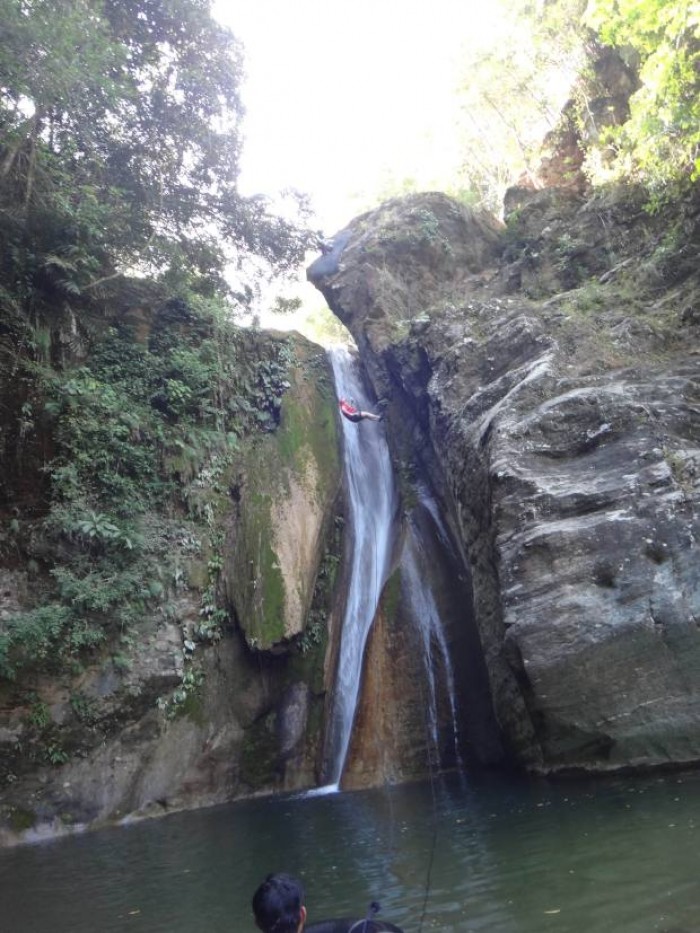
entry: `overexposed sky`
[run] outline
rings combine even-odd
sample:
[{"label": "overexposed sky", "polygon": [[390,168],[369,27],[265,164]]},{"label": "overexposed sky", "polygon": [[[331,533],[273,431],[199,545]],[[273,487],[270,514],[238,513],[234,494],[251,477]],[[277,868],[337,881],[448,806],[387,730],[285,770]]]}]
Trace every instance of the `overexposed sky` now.
[{"label": "overexposed sky", "polygon": [[316,0],[214,0],[213,12],[245,45],[247,78],[242,91],[247,111],[241,189],[246,193],[263,192],[270,195],[290,186],[310,193],[322,229],[329,236],[345,225],[355,214],[376,202],[376,196],[389,179],[415,178],[421,188],[434,187],[455,168],[459,157],[454,130],[460,46],[466,36],[492,29],[496,3],[484,5],[483,0],[355,0],[351,3],[321,3]]}]

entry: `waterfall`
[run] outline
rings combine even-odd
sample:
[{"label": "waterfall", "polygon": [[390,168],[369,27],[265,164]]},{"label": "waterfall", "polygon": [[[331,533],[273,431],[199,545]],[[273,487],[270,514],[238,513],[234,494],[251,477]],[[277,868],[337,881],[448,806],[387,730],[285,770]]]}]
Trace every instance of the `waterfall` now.
[{"label": "waterfall", "polygon": [[[382,423],[366,421],[356,424],[342,419],[345,465],[348,492],[349,528],[352,548],[347,597],[343,620],[332,710],[327,737],[327,782],[335,786],[339,784],[347,756],[358,699],[365,645],[391,561],[394,520],[397,502],[391,463]],[[357,360],[347,349],[337,348],[330,352],[338,397],[353,397],[360,408],[368,408]]]},{"label": "waterfall", "polygon": [[[323,786],[314,793],[328,793],[338,789],[345,768],[360,691],[366,642],[394,556],[401,570],[403,614],[416,636],[424,673],[422,677],[426,732],[430,749],[431,768],[441,769],[444,754],[463,771],[458,713],[465,714],[461,700],[458,709],[456,684],[445,627],[445,618],[460,617],[471,604],[471,591],[466,592],[461,581],[462,558],[441,516],[437,503],[423,482],[417,484],[418,501],[406,517],[399,554],[394,554],[398,499],[383,424],[364,420],[357,425],[342,419],[348,507],[346,538],[351,551],[347,558],[347,588],[339,646],[336,674],[326,732]],[[360,408],[369,408],[356,355],[345,349],[333,349],[330,354],[338,397],[353,397]]]},{"label": "waterfall", "polygon": [[[458,725],[454,674],[443,624],[433,591],[420,570],[421,563],[425,566],[426,559],[420,543],[420,535],[417,528],[412,527],[405,546],[402,566],[405,574],[408,600],[414,620],[421,638],[428,691],[426,710],[428,728],[433,747],[432,751],[435,766],[439,768],[441,763],[440,718],[438,707],[439,685],[435,673],[442,671],[442,684],[449,707],[451,738],[456,763],[459,770],[464,769],[459,744]],[[435,520],[438,530],[444,532],[438,517],[421,496],[421,502]]]}]

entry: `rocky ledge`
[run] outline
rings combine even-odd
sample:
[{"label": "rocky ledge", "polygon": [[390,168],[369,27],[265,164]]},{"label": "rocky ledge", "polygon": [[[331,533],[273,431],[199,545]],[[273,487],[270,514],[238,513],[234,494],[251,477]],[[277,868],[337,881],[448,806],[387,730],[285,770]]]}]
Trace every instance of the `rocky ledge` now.
[{"label": "rocky ledge", "polygon": [[700,374],[697,258],[700,226],[698,204],[675,205],[667,214],[649,214],[635,189],[583,196],[570,190],[546,189],[510,194],[513,211],[504,226],[437,193],[392,201],[354,221],[334,239],[335,248],[312,265],[307,274],[354,337],[385,413],[395,462],[414,482],[426,478],[440,494],[451,524],[457,529],[472,568],[475,612],[497,717],[508,749],[519,764],[536,771],[598,771],[700,762],[700,575],[697,552],[700,481]]}]

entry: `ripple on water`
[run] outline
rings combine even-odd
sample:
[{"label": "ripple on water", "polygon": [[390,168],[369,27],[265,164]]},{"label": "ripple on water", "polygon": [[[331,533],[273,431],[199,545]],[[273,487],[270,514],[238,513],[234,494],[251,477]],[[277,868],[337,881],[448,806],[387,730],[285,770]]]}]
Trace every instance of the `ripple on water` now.
[{"label": "ripple on water", "polygon": [[253,933],[249,904],[253,890],[268,871],[288,870],[304,878],[311,917],[364,914],[371,899],[382,903],[382,915],[417,933],[428,893],[423,932],[584,933],[675,931],[699,932],[700,892],[697,867],[700,776],[555,784],[544,781],[517,781],[491,775],[464,785],[439,784],[434,797],[429,786],[415,785],[358,793],[328,793],[250,801],[0,853],[0,888],[3,933],[116,933],[142,931],[149,933]]}]

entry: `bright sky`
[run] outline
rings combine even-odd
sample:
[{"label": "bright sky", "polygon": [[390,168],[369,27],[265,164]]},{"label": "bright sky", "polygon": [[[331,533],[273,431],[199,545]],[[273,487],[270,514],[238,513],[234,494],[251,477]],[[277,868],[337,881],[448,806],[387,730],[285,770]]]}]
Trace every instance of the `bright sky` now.
[{"label": "bright sky", "polygon": [[388,179],[414,178],[422,188],[435,187],[441,178],[449,178],[458,158],[454,133],[454,91],[457,81],[460,43],[465,36],[488,27],[496,5],[478,0],[355,0],[351,3],[321,3],[316,0],[214,0],[214,14],[245,44],[247,79],[242,92],[247,111],[241,187],[244,192],[272,194],[289,186],[310,193],[321,230],[331,236],[358,213],[372,205]]}]

